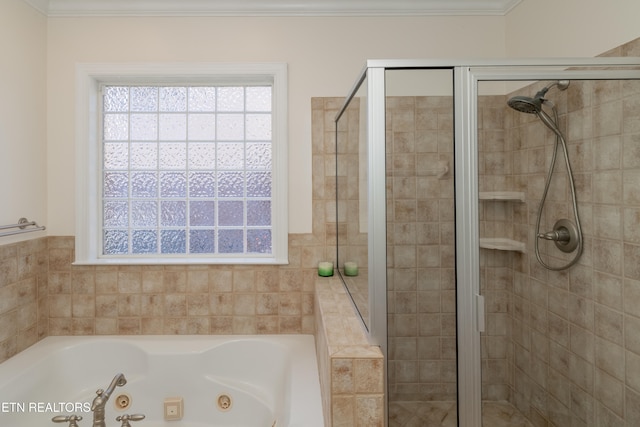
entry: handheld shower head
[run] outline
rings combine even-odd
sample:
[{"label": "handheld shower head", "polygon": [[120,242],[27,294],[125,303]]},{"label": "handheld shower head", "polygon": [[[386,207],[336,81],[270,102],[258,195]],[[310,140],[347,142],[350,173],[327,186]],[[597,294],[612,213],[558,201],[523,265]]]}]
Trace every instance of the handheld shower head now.
[{"label": "handheld shower head", "polygon": [[546,86],[535,94],[533,98],[525,96],[515,96],[511,98],[507,102],[509,106],[517,111],[530,114],[539,114],[542,110],[542,105],[545,101],[544,96],[553,86],[557,86],[559,90],[565,90],[569,85],[569,80],[560,80],[551,83]]},{"label": "handheld shower head", "polygon": [[538,114],[542,109],[542,105],[543,99],[538,97],[532,98],[525,96],[514,96],[507,101],[508,105],[517,111],[530,114]]}]

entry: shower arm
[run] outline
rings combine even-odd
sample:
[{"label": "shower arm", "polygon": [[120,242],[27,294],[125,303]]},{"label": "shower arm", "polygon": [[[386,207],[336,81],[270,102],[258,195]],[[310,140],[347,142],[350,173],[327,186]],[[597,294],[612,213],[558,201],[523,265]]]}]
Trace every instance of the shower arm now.
[{"label": "shower arm", "polygon": [[538,98],[543,99],[546,94],[552,87],[557,86],[559,90],[563,91],[564,90],[569,86],[569,80],[559,80],[553,82],[549,84],[539,91],[538,91],[534,97],[534,98]]}]

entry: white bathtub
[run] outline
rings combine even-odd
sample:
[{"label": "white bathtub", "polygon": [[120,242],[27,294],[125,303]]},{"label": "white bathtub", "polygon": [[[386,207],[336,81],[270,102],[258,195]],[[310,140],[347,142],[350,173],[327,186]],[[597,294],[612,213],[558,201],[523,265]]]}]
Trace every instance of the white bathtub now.
[{"label": "white bathtub", "polygon": [[[0,426],[17,427],[67,426],[50,422],[53,416],[76,414],[82,416],[79,426],[91,426],[93,413],[89,410],[97,388],[107,389],[116,374],[123,373],[128,382],[123,386],[115,388],[106,406],[106,427],[121,426],[115,419],[118,415],[142,413],[146,419],[132,423],[132,427],[243,427],[324,427],[322,405],[313,336],[307,335],[269,335],[265,336],[120,336],[98,337],[48,337],[0,365]],[[164,399],[182,396],[185,416],[179,421],[164,421]],[[117,396],[130,396],[130,406],[124,411],[116,408]],[[232,406],[226,410],[218,405],[219,396],[229,396]]]}]

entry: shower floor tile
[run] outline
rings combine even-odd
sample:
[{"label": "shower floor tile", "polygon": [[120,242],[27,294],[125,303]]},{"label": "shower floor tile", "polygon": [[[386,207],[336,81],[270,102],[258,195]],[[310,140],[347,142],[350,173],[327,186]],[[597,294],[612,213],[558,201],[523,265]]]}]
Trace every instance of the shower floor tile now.
[{"label": "shower floor tile", "polygon": [[[389,406],[389,427],[457,427],[456,402],[391,402]],[[483,427],[534,427],[529,422],[517,409],[507,402],[483,402]]]}]

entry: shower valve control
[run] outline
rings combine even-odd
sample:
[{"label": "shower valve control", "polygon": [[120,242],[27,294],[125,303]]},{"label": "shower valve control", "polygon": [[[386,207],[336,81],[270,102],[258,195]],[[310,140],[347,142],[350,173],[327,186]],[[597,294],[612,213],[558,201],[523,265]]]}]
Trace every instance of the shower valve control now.
[{"label": "shower valve control", "polygon": [[564,252],[572,252],[577,248],[579,241],[578,230],[574,223],[573,223],[567,219],[559,219],[554,225],[553,230],[545,233],[539,233],[537,237],[540,239],[554,241],[557,248]]},{"label": "shower valve control", "polygon": [[170,397],[164,399],[164,419],[168,421],[174,421],[182,419],[184,411],[184,405],[182,397]]}]

